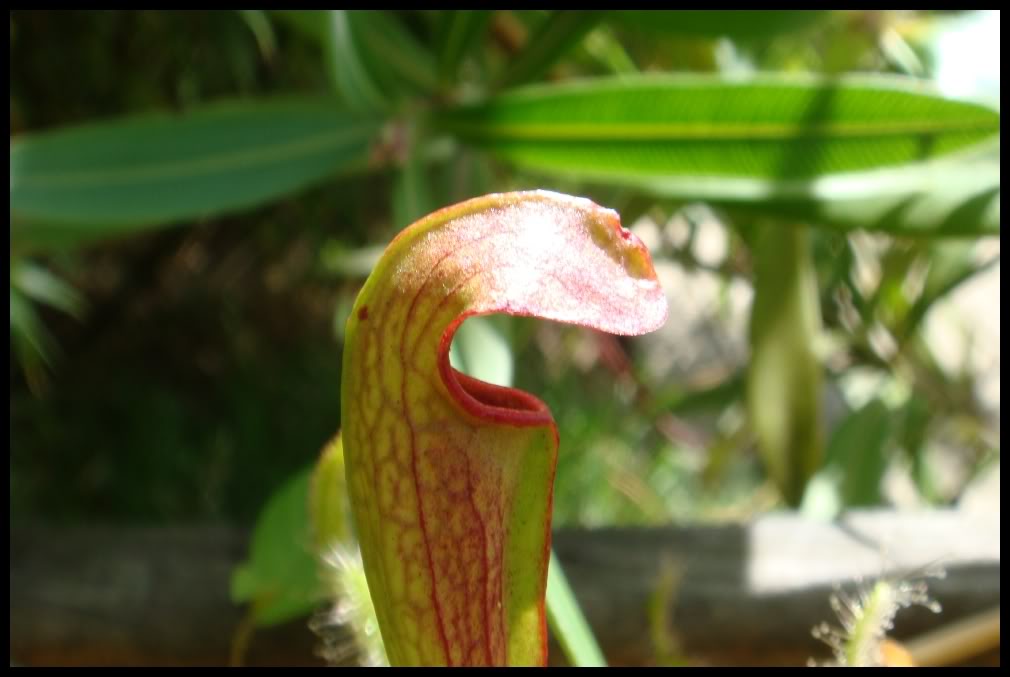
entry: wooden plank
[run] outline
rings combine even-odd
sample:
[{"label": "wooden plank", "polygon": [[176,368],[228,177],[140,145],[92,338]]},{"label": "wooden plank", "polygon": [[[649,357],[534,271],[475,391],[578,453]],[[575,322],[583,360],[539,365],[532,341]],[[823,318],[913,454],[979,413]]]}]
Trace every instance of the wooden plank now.
[{"label": "wooden plank", "polygon": [[639,530],[615,529],[557,533],[554,546],[607,656],[616,663],[641,663],[654,654],[647,610],[657,588],[666,561],[681,577],[668,606],[676,639],[686,654],[722,664],[784,663],[803,664],[808,656],[823,654],[825,647],[811,636],[811,628],[821,621],[836,622],[828,600],[836,583],[866,580],[941,564],[947,573],[943,580],[929,580],[929,590],[945,609],[939,617],[923,608],[907,608],[897,618],[895,635],[905,638],[1000,604],[999,551],[999,515],[990,518],[953,511],[902,513],[875,511],[854,513],[833,524],[801,519],[794,515],[767,515],[748,525],[681,527]]},{"label": "wooden plank", "polygon": [[[947,578],[929,581],[931,594],[945,607],[940,616],[915,607],[899,614],[895,634],[905,638],[999,605],[999,516],[946,510],[919,513],[855,512],[832,524],[806,520],[793,515],[766,515],[747,525],[581,530],[563,530],[555,533],[555,548],[609,660],[614,664],[644,664],[655,659],[654,625],[649,608],[659,598],[671,620],[678,649],[696,661],[724,664],[801,664],[824,649],[809,633],[821,621],[835,622],[828,601],[834,583],[942,564]],[[21,664],[164,665],[221,665],[227,663],[231,639],[244,613],[228,600],[230,571],[246,556],[247,532],[224,527],[148,528],[90,527],[70,528],[12,528],[10,571],[11,660]],[[246,660],[249,665],[316,665],[315,638],[301,621],[255,634]],[[677,580],[671,594],[657,598],[663,581],[672,573]]]}]

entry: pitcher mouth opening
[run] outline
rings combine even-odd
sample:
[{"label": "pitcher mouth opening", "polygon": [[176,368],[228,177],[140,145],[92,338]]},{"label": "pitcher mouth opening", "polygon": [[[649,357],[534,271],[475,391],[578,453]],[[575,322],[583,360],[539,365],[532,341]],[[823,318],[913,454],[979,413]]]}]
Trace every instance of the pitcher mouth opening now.
[{"label": "pitcher mouth opening", "polygon": [[466,411],[477,418],[522,427],[554,424],[553,418],[547,405],[532,394],[513,388],[492,384],[467,375],[453,368],[449,362],[449,349],[453,337],[459,326],[469,316],[462,316],[453,322],[443,334],[439,348],[438,365],[441,377],[454,400]]}]

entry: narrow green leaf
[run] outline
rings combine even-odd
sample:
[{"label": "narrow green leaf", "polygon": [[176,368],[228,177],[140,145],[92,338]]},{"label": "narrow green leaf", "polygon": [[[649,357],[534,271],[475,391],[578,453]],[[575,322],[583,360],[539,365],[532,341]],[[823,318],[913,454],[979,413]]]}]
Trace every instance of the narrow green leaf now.
[{"label": "narrow green leaf", "polygon": [[361,168],[367,163],[372,142],[378,134],[378,123],[342,112],[332,99],[303,98],[253,102],[232,102],[213,105],[179,114],[158,113],[13,138],[10,150],[12,241],[21,236],[31,237],[34,220],[77,226],[86,231],[106,229],[111,233],[123,232],[126,226],[154,226],[259,205],[304,188],[338,172]]},{"label": "narrow green leaf", "polygon": [[998,162],[962,162],[943,160],[899,168],[835,175],[812,180],[777,180],[681,177],[629,182],[655,195],[679,201],[702,201],[747,215],[762,215],[848,230],[880,230],[897,234],[931,236],[964,236],[1000,233],[1000,168]]},{"label": "narrow green leaf", "polygon": [[269,18],[264,10],[238,10],[241,17],[257,42],[260,52],[264,59],[268,61],[272,60],[276,51],[276,38]]},{"label": "narrow green leaf", "polygon": [[618,75],[625,75],[639,73],[640,71],[620,40],[616,38],[608,27],[600,27],[589,34],[583,44],[586,53],[591,57],[603,65],[612,73]]},{"label": "narrow green leaf", "polygon": [[454,79],[461,63],[468,53],[478,44],[480,39],[485,33],[492,16],[491,10],[444,10],[441,15],[438,31],[438,71],[440,79],[446,83],[451,83]]},{"label": "narrow green leaf", "polygon": [[579,606],[558,559],[552,549],[549,564],[546,600],[548,622],[554,635],[572,666],[577,667],[606,667],[606,661]]},{"label": "narrow green leaf", "polygon": [[999,232],[999,164],[996,158],[957,162],[956,158],[892,167],[953,151],[990,137],[998,140],[999,114],[989,108],[938,98],[898,78],[824,80],[769,78],[733,83],[707,77],[642,77],[619,80],[601,79],[553,88],[530,88],[496,98],[484,105],[448,112],[435,122],[478,146],[537,173],[633,187],[660,197],[681,201],[702,201],[750,214],[761,214],[845,229],[875,229],[907,234],[952,235]]},{"label": "narrow green leaf", "polygon": [[83,309],[83,300],[72,287],[42,268],[23,260],[12,260],[11,267],[10,300],[10,326],[11,346],[21,368],[30,390],[37,396],[41,396],[48,383],[46,367],[51,366],[54,357],[59,354],[59,345],[47,328],[32,302],[34,300],[55,307],[77,317]]},{"label": "narrow green leaf", "polygon": [[434,91],[438,86],[435,58],[401,23],[393,14],[387,11],[354,11],[349,14],[355,26],[355,32],[363,59],[379,83],[384,84],[389,96],[395,96],[404,92],[427,93]]},{"label": "narrow green leaf", "polygon": [[12,261],[10,274],[11,286],[15,287],[27,297],[60,310],[75,317],[79,317],[84,307],[84,299],[74,288],[43,267],[25,260]]},{"label": "narrow green leaf", "polygon": [[760,230],[754,249],[755,275],[755,293],[750,324],[751,357],[746,388],[748,413],[768,473],[790,505],[798,505],[807,482],[821,464],[821,445],[819,425],[820,369],[814,350],[814,344],[820,325],[818,294],[809,246],[808,233],[802,228],[783,229],[765,226]]},{"label": "narrow green leaf", "polygon": [[901,329],[900,339],[905,340],[915,333],[933,305],[978,274],[987,270],[998,263],[1001,258],[997,255],[980,264],[975,262],[974,249],[975,242],[965,241],[963,242],[946,242],[938,243],[931,247],[928,258],[929,265],[922,293],[915,301],[904,319]]},{"label": "narrow green leaf", "polygon": [[446,111],[435,120],[442,128],[519,166],[584,179],[643,181],[681,177],[729,177],[771,180],[816,178],[828,174],[866,170],[925,160],[958,150],[999,134],[999,112],[978,105],[941,98],[915,82],[897,78],[809,78],[765,76],[741,82],[709,76],[638,76],[587,80],[560,85],[534,86],[500,95],[482,104]]},{"label": "narrow green leaf", "polygon": [[259,626],[275,625],[308,614],[323,597],[310,527],[309,508],[310,485],[312,468],[307,468],[286,482],[270,499],[260,515],[253,533],[249,560],[238,567],[233,574],[231,593],[233,602],[252,602],[255,622]]},{"label": "narrow green leaf", "polygon": [[737,40],[767,40],[781,34],[806,28],[824,18],[830,12],[823,10],[625,10],[610,13],[611,22],[635,29],[654,33],[679,35],[689,37],[727,37]]},{"label": "narrow green leaf", "polygon": [[434,55],[405,29],[396,17],[385,11],[357,10],[333,10],[322,13],[323,28],[321,41],[325,55],[327,69],[335,88],[355,111],[374,112],[386,112],[399,99],[408,94],[427,93],[435,90],[438,84]]},{"label": "narrow green leaf", "polygon": [[693,414],[701,412],[725,410],[734,401],[739,401],[743,395],[745,380],[744,371],[737,371],[715,385],[694,390],[685,390],[682,385],[672,385],[657,392],[647,411],[650,418],[654,418],[666,412],[682,415]]},{"label": "narrow green leaf", "polygon": [[911,461],[911,474],[920,495],[931,505],[940,505],[944,497],[937,484],[935,470],[927,454],[927,440],[932,422],[931,409],[925,397],[920,393],[914,391],[899,411],[895,412],[895,436],[907,459]]},{"label": "narrow green leaf", "polygon": [[526,45],[510,64],[498,81],[498,87],[508,87],[533,80],[545,72],[566,52],[581,40],[600,20],[605,14],[601,11],[571,10],[559,10],[552,14],[529,39]]},{"label": "narrow green leaf", "polygon": [[324,48],[327,70],[336,90],[352,110],[364,113],[374,113],[384,111],[389,107],[389,103],[377,82],[374,73],[370,72],[364,54],[356,13],[343,10],[330,10],[325,13]]},{"label": "narrow green leaf", "polygon": [[327,33],[327,10],[270,10],[270,15],[289,26],[304,36],[316,42],[321,45],[325,42]]},{"label": "narrow green leaf", "polygon": [[42,364],[49,364],[56,347],[55,341],[46,329],[29,299],[19,290],[11,284],[9,302],[11,335],[13,343],[23,367],[28,371],[41,368]]},{"label": "narrow green leaf", "polygon": [[[829,444],[824,468],[818,472],[817,481],[810,484],[810,490],[804,498],[804,512],[824,518],[834,518],[842,508],[877,505],[881,500],[881,483],[887,467],[886,446],[890,435],[892,412],[881,400],[873,400],[846,418],[833,434]],[[823,492],[823,496],[817,496],[815,492]]]}]

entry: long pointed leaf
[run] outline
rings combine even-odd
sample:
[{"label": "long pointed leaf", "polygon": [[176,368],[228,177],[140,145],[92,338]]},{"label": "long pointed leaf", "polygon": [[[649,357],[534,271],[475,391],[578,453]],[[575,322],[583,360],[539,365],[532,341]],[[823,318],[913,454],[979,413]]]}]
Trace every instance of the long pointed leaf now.
[{"label": "long pointed leaf", "polygon": [[492,15],[491,10],[448,10],[443,12],[439,26],[438,41],[438,71],[442,82],[451,82],[455,76],[460,64],[469,51],[474,47],[485,32]]},{"label": "long pointed leaf", "polygon": [[273,27],[267,14],[264,10],[239,10],[239,14],[254,37],[258,45],[262,57],[268,61],[272,60],[277,49]]},{"label": "long pointed leaf", "polygon": [[829,176],[811,180],[779,180],[675,177],[664,179],[627,182],[655,195],[680,201],[700,200],[745,214],[770,216],[843,229],[881,230],[898,234],[932,236],[958,236],[1000,233],[1000,168],[998,162],[958,162],[951,160],[919,164],[898,168]]},{"label": "long pointed leaf", "polygon": [[824,519],[834,519],[843,508],[875,505],[881,501],[881,485],[887,466],[887,450],[894,414],[881,400],[873,400],[866,405],[849,415],[834,432],[829,443],[824,466],[811,481],[803,499],[803,513]]},{"label": "long pointed leaf", "polygon": [[352,109],[361,112],[375,112],[387,110],[389,103],[377,82],[375,74],[369,70],[358,33],[354,12],[343,10],[328,10],[325,15],[324,48],[328,73],[337,90]]},{"label": "long pointed leaf", "polygon": [[902,342],[911,338],[934,305],[961,285],[978,274],[988,270],[1000,261],[999,254],[981,263],[974,261],[974,242],[966,241],[957,243],[944,242],[938,243],[931,248],[929,259],[929,267],[921,296],[916,299],[903,320],[898,338]]},{"label": "long pointed leaf", "polygon": [[755,269],[755,294],[750,325],[751,356],[746,388],[748,412],[767,471],[789,504],[797,505],[802,497],[807,482],[820,465],[822,451],[819,427],[820,369],[813,347],[820,324],[817,290],[807,232],[801,228],[777,229],[765,226],[760,230],[754,249]]},{"label": "long pointed leaf", "polygon": [[907,80],[890,78],[794,79],[767,77],[735,83],[705,76],[645,76],[626,79],[596,79],[554,88],[532,87],[491,99],[488,103],[447,112],[434,122],[466,141],[536,173],[634,187],[662,198],[703,201],[747,212],[848,229],[861,228],[907,233],[956,235],[999,232],[999,164],[990,160],[915,162],[953,152],[985,139],[999,140],[999,113],[985,107],[944,99]]},{"label": "long pointed leaf", "polygon": [[10,324],[12,344],[28,374],[37,373],[42,364],[48,364],[57,348],[55,341],[42,322],[30,300],[18,289],[11,285],[9,300]]},{"label": "long pointed leaf", "polygon": [[10,273],[11,285],[33,300],[53,307],[73,316],[79,317],[86,303],[80,293],[69,284],[47,269],[34,263],[25,260],[11,261],[11,268]]},{"label": "long pointed leaf", "polygon": [[312,468],[305,468],[289,479],[273,494],[258,519],[250,547],[249,559],[233,571],[231,583],[231,597],[234,602],[253,602],[253,615],[256,625],[266,627],[307,615],[324,597],[324,590],[318,574],[309,515],[310,489],[312,478]]},{"label": "long pointed leaf", "polygon": [[915,82],[891,78],[800,79],[766,76],[743,82],[704,76],[642,76],[594,79],[551,87],[535,86],[497,96],[483,104],[445,112],[436,121],[441,127],[522,167],[583,178],[645,180],[677,176],[776,179],[810,179],[829,174],[879,168],[930,159],[999,135],[1000,113],[979,105],[943,99]]},{"label": "long pointed leaf", "polygon": [[573,667],[606,667],[606,661],[579,606],[558,559],[552,550],[550,558],[547,589],[547,609],[548,621],[554,634]]},{"label": "long pointed leaf", "polygon": [[349,14],[355,25],[362,54],[368,67],[393,96],[405,91],[424,93],[433,91],[438,85],[435,57],[411,35],[391,13],[384,11],[356,11]]},{"label": "long pointed leaf", "polygon": [[126,226],[154,226],[254,206],[312,185],[337,172],[364,167],[379,125],[342,112],[333,99],[304,98],[283,100],[218,104],[180,114],[144,115],[12,139],[10,152],[12,241],[18,232],[30,238],[32,226],[18,221],[42,221],[120,231]]},{"label": "long pointed leaf", "polygon": [[600,20],[605,15],[602,11],[560,10],[551,15],[530,38],[522,51],[510,64],[498,83],[502,87],[512,86],[533,80],[547,70],[568,50],[584,37]]}]

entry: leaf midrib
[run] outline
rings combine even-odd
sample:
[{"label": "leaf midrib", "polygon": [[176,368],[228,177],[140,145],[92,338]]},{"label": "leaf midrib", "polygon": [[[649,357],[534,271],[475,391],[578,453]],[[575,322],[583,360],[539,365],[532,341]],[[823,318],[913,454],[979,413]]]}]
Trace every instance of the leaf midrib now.
[{"label": "leaf midrib", "polygon": [[713,124],[709,121],[700,122],[650,123],[574,123],[563,121],[540,123],[447,121],[446,127],[471,139],[535,141],[667,141],[690,140],[783,140],[814,137],[837,138],[918,136],[928,134],[976,133],[989,131],[994,133],[999,130],[998,121],[980,118],[976,120],[848,122],[804,124],[756,123]]},{"label": "leaf midrib", "polygon": [[141,163],[114,169],[99,170],[88,168],[57,172],[29,172],[25,175],[16,176],[12,173],[11,190],[44,187],[85,187],[97,184],[130,184],[161,180],[187,178],[234,170],[255,168],[294,160],[311,155],[324,153],[362,136],[363,129],[346,129],[313,135],[291,142],[221,153],[197,158],[150,164]]}]

